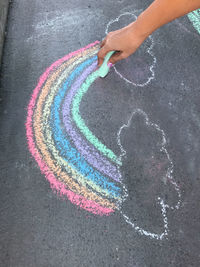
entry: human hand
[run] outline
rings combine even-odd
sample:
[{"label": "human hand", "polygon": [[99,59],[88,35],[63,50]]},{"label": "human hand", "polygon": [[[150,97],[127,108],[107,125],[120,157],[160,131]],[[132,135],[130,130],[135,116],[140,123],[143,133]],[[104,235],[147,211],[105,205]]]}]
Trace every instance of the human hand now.
[{"label": "human hand", "polygon": [[101,44],[101,48],[98,53],[98,65],[99,67],[103,64],[104,58],[109,51],[116,51],[116,53],[110,58],[109,62],[113,64],[114,64],[118,61],[126,58],[136,51],[143,42],[147,37],[148,36],[141,35],[140,31],[139,31],[135,22],[133,22],[127,26],[118,30],[108,33],[108,34],[104,39]]}]

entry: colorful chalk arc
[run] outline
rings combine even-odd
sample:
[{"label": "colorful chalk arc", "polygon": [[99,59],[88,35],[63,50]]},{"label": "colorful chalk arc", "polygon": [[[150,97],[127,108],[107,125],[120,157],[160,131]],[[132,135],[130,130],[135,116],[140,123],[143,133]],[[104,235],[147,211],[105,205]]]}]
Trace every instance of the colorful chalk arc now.
[{"label": "colorful chalk arc", "polygon": [[29,103],[26,125],[27,140],[29,149],[52,188],[56,190],[60,195],[65,196],[73,203],[90,212],[100,215],[108,215],[116,210],[117,203],[121,201],[121,188],[120,183],[121,175],[118,168],[121,163],[117,156],[100,141],[88,128],[79,111],[79,106],[82,98],[90,86],[99,76],[97,66],[97,54],[99,47],[99,42],[97,41],[89,45],[58,60],[49,67],[40,78]]}]

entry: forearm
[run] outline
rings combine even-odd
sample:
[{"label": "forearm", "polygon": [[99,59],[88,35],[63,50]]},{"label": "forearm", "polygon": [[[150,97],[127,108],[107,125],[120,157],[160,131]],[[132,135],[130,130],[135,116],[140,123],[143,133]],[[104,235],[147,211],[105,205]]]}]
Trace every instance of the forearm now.
[{"label": "forearm", "polygon": [[165,24],[194,10],[200,8],[200,0],[154,0],[154,2],[141,14],[139,16],[136,21],[135,21],[123,28],[113,32],[111,32],[106,36],[102,42],[100,50],[98,54],[98,65],[100,66],[103,62],[105,56],[108,52],[113,50],[118,52],[111,57],[110,62],[114,64],[118,61],[122,59],[126,58],[136,51],[147,37],[153,32]]},{"label": "forearm", "polygon": [[169,22],[190,12],[196,9],[200,8],[200,0],[155,0],[138,18],[135,25],[141,33],[143,35],[147,37],[148,36],[157,29]]}]

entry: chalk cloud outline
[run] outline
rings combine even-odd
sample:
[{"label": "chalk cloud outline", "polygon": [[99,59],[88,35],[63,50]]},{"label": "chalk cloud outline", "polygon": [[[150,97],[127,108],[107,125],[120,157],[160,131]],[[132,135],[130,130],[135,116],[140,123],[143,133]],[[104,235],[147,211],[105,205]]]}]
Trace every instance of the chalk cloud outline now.
[{"label": "chalk cloud outline", "polygon": [[157,198],[157,200],[161,207],[161,211],[163,222],[163,226],[164,230],[161,234],[151,232],[147,230],[146,230],[132,222],[128,215],[125,214],[121,208],[123,202],[125,202],[125,201],[128,196],[128,194],[126,186],[123,182],[122,178],[121,182],[123,189],[124,194],[121,202],[118,202],[118,209],[121,214],[125,220],[129,225],[134,228],[136,232],[154,239],[161,240],[168,235],[169,229],[168,224],[167,209],[173,210],[177,210],[180,208],[181,202],[181,192],[179,187],[173,177],[174,165],[170,156],[166,148],[167,141],[166,140],[166,135],[164,131],[155,123],[151,122],[148,116],[143,110],[139,109],[134,109],[132,113],[127,122],[121,126],[117,134],[117,143],[120,148],[121,152],[119,156],[119,160],[121,160],[125,157],[126,153],[126,151],[123,147],[121,143],[121,134],[124,129],[130,127],[131,123],[132,120],[135,115],[138,114],[144,117],[145,123],[147,127],[151,127],[156,129],[161,135],[162,139],[160,150],[161,151],[165,153],[169,162],[169,166],[167,169],[165,177],[173,186],[175,191],[176,191],[178,199],[177,203],[173,206],[169,206],[159,195]]},{"label": "chalk cloud outline", "polygon": [[[148,39],[151,41],[151,45],[150,46],[147,50],[146,52],[153,58],[153,61],[149,69],[151,73],[151,76],[147,78],[146,82],[140,83],[136,83],[128,79],[121,74],[120,71],[118,71],[116,66],[114,65],[113,67],[117,75],[126,82],[135,86],[142,87],[146,86],[147,85],[155,78],[155,74],[154,70],[157,60],[153,52],[154,42],[153,38],[154,37],[150,36],[146,39]],[[110,21],[108,23],[106,27],[105,34],[107,35],[109,32],[109,27],[114,23],[119,21],[122,16],[126,16],[126,15],[130,16],[130,15],[134,17],[135,21],[137,18],[138,17],[134,14],[138,11],[136,10],[133,11],[135,12],[125,12],[119,15],[117,18]]]}]

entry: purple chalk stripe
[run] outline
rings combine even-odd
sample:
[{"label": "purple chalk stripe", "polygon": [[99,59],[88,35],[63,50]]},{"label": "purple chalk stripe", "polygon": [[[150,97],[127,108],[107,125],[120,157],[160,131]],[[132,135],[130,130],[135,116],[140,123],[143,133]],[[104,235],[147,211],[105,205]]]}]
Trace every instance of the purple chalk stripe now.
[{"label": "purple chalk stripe", "polygon": [[119,182],[121,177],[121,175],[117,167],[115,166],[110,162],[103,156],[78,133],[76,129],[73,125],[71,121],[70,106],[72,102],[73,98],[78,90],[81,86],[81,85],[87,77],[96,67],[97,62],[95,62],[85,70],[76,81],[66,95],[65,99],[64,100],[62,112],[63,112],[63,122],[68,135],[69,135],[77,149],[84,157],[88,162],[88,163],[94,167],[102,173],[108,176],[114,180]]}]

